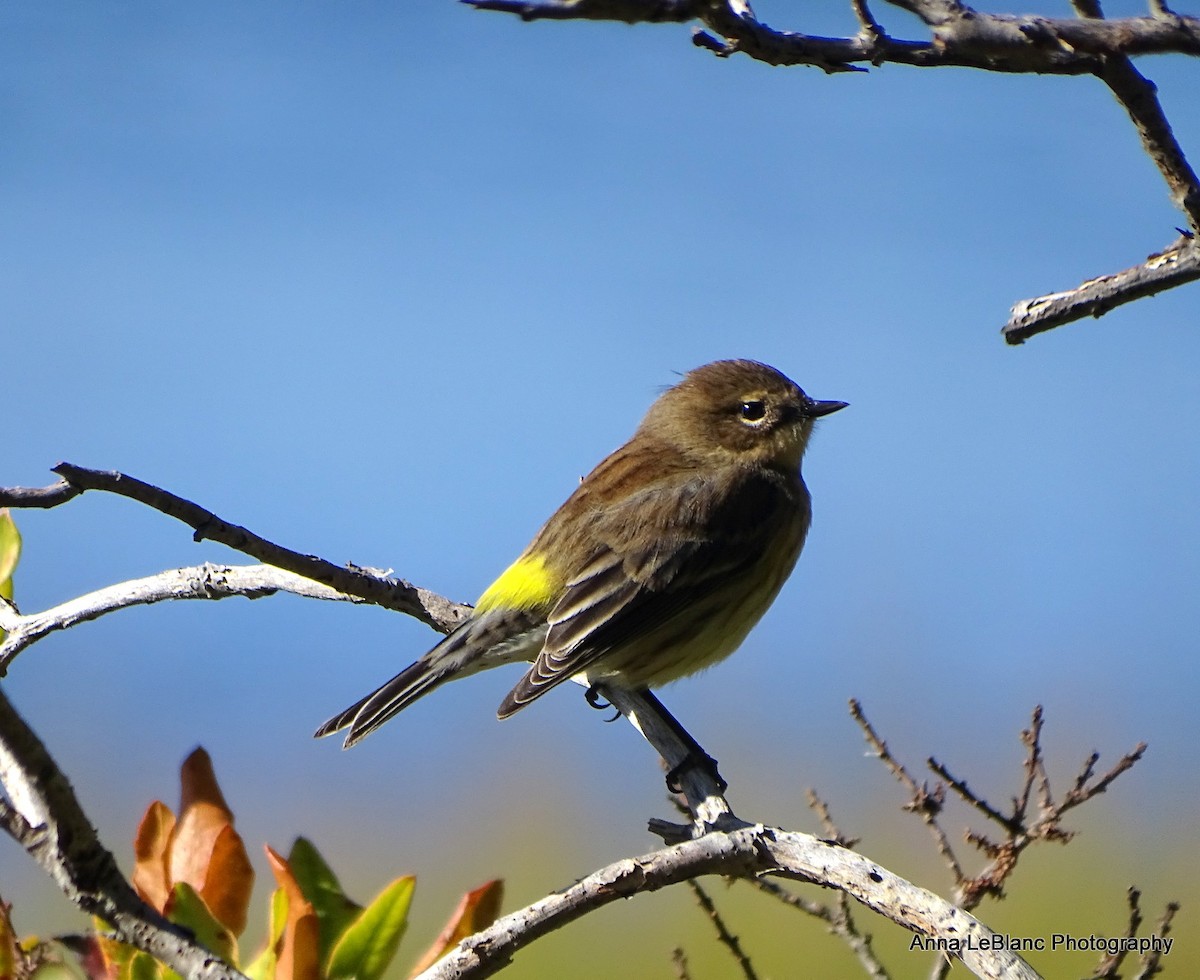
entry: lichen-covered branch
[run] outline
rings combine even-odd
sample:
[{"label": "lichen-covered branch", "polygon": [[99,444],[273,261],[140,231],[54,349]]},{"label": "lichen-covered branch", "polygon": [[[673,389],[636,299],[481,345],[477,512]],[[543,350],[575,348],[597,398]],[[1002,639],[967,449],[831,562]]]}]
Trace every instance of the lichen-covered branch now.
[{"label": "lichen-covered branch", "polygon": [[1009,345],[1019,345],[1035,335],[1086,317],[1099,317],[1121,305],[1200,279],[1200,246],[1195,238],[1185,235],[1163,251],[1152,255],[1143,263],[1118,272],[1093,278],[1072,289],[1020,301],[1012,307],[1008,323],[1002,328],[1002,334]]},{"label": "lichen-covered branch", "polygon": [[708,874],[749,878],[774,875],[836,888],[915,934],[952,941],[962,963],[978,977],[1011,980],[1032,980],[1039,975],[1011,950],[980,948],[1004,945],[978,920],[928,891],[894,875],[860,854],[819,838],[756,825],[725,832],[718,831],[635,858],[625,859],[594,872],[575,884],[496,921],[492,926],[463,941],[456,949],[420,976],[419,980],[472,980],[493,975],[507,964],[517,952],[541,936],[604,905]]},{"label": "lichen-covered branch", "polygon": [[5,634],[0,645],[0,676],[4,675],[13,659],[28,646],[47,635],[122,609],[180,599],[219,599],[236,596],[252,599],[284,592],[317,599],[365,602],[363,598],[346,594],[296,574],[268,565],[234,566],[206,563],[199,566],[167,570],[155,575],[102,588],[38,613],[21,615],[10,601],[0,597],[0,630]]}]

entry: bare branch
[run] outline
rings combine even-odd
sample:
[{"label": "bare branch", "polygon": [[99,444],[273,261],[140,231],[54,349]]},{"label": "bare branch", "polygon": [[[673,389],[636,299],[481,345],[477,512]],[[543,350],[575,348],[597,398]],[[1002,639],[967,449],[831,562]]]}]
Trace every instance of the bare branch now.
[{"label": "bare branch", "polygon": [[744,0],[507,0],[463,0],[479,8],[516,13],[528,20],[545,18],[620,20],[626,22],[700,20],[706,29],[693,32],[693,44],[724,58],[738,53],[774,66],[810,65],[830,73],[862,71],[864,64],[898,63],[921,67],[957,66],[997,72],[1098,76],[1109,88],[1133,120],[1144,148],[1166,181],[1173,201],[1182,210],[1192,230],[1185,239],[1138,266],[1088,280],[1077,288],[1023,300],[1013,306],[1002,334],[1014,346],[1041,332],[1089,316],[1098,317],[1118,306],[1200,278],[1200,250],[1189,238],[1200,233],[1200,181],[1180,147],[1158,99],[1155,86],[1134,67],[1131,57],[1165,53],[1200,56],[1200,18],[1173,14],[1162,0],[1151,0],[1151,16],[1105,20],[1097,0],[1075,0],[1079,19],[983,13],[957,0],[888,0],[922,19],[932,35],[928,40],[903,40],[889,36],[868,9],[866,0],[849,0],[861,28],[855,37],[835,38],[772,29],[757,19]]},{"label": "bare branch", "polygon": [[865,738],[877,756],[889,770],[911,793],[912,798],[905,808],[918,814],[929,829],[939,853],[949,868],[956,884],[962,883],[966,877],[961,865],[937,819],[944,805],[944,790],[940,785],[931,792],[925,784],[918,785],[902,764],[895,759],[885,742],[881,739],[865,716],[860,703],[854,698],[849,702],[851,715],[864,731]]},{"label": "bare branch", "polygon": [[[830,933],[845,942],[860,962],[866,975],[874,980],[889,980],[889,974],[874,952],[871,935],[862,933],[855,922],[846,892],[838,891],[835,903],[831,906],[802,897],[771,880],[761,877],[748,880],[754,887],[777,900],[826,923]],[[858,841],[844,835],[833,819],[827,804],[810,788],[806,793],[808,805],[819,815],[823,831],[828,835],[827,842],[852,849]]]},{"label": "bare branch", "polygon": [[39,488],[0,488],[0,507],[10,506],[16,508],[53,508],[77,496],[83,491],[62,480],[54,484]]},{"label": "bare branch", "polygon": [[1019,345],[1029,338],[1054,328],[1089,316],[1097,318],[1122,305],[1200,279],[1200,247],[1189,233],[1163,251],[1152,255],[1143,263],[1116,273],[1091,279],[1068,291],[1049,294],[1018,302],[1012,308],[1008,322],[1000,331],[1009,345]]},{"label": "bare branch", "polygon": [[1078,75],[1099,73],[1104,56],[1120,54],[1132,56],[1163,53],[1200,54],[1200,18],[1151,16],[1104,21],[986,14],[952,0],[893,0],[894,4],[916,13],[933,29],[933,40],[899,40],[867,30],[854,38],[833,38],[772,29],[754,18],[747,5],[726,0],[664,0],[464,0],[477,8],[517,14],[526,20],[549,19],[617,20],[625,23],[700,20],[718,37],[709,36],[699,44],[723,56],[739,53],[771,65],[811,65],[827,71],[850,71],[855,63],[881,64],[887,62],[924,67],[955,66],[1002,72]]},{"label": "bare branch", "polygon": [[[1173,202],[1188,216],[1193,233],[1200,232],[1200,183],[1177,141],[1158,100],[1156,87],[1137,70],[1126,53],[1115,53],[1106,57],[1098,74],[1129,114],[1139,134],[1144,150],[1159,169],[1170,189]],[[1103,18],[1100,0],[1071,0],[1080,17],[1093,21]]]},{"label": "bare branch", "polygon": [[759,825],[726,832],[717,831],[634,859],[625,859],[599,870],[571,886],[496,921],[491,927],[466,939],[453,951],[421,975],[419,980],[442,980],[452,977],[462,980],[491,976],[509,962],[515,954],[537,938],[603,905],[707,874],[752,878],[769,873],[836,888],[912,932],[944,941],[965,966],[980,977],[1031,980],[1039,975],[1011,950],[982,948],[1003,945],[980,921],[929,892],[895,876],[857,853],[808,835],[791,833]]},{"label": "bare branch", "polygon": [[[53,504],[35,502],[32,506],[55,506],[86,490],[106,491],[133,499],[193,527],[195,541],[212,540],[269,564],[323,584],[340,592],[359,597],[371,603],[409,615],[442,632],[447,632],[460,622],[470,608],[450,601],[432,592],[355,566],[340,567],[316,556],[302,554],[273,543],[237,525],[229,523],[202,507],[170,492],[119,472],[88,469],[64,462],[53,468],[76,493],[70,494],[55,488],[46,488],[47,496],[55,499]],[[0,490],[0,499],[9,499],[15,507],[23,497],[36,500],[41,491],[13,488]]]},{"label": "bare branch", "polygon": [[827,835],[827,839],[844,847],[852,848],[859,842],[859,838],[853,838],[843,835],[831,815],[828,805],[812,788],[806,790],[806,801],[808,805],[819,817],[823,830]]},{"label": "bare branch", "polygon": [[696,18],[702,2],[695,0],[462,0],[467,4],[481,10],[488,10],[514,14],[527,21],[544,19],[559,20],[573,19],[618,21],[631,24],[637,23],[685,22]]},{"label": "bare branch", "polygon": [[1020,737],[1028,752],[1024,765],[1026,773],[1026,779],[1019,797],[1015,799],[1013,808],[1014,818],[1023,820],[1027,817],[1032,789],[1037,784],[1039,805],[1044,810],[1049,810],[1053,804],[1048,777],[1040,744],[1040,739],[1044,721],[1044,713],[1042,705],[1037,705],[1033,712],[1030,728],[1022,731]]},{"label": "bare branch", "polygon": [[22,845],[72,901],[88,914],[99,916],[113,928],[116,938],[152,955],[191,980],[244,980],[241,974],[197,943],[189,931],[170,922],[140,899],[118,869],[112,854],[101,844],[67,780],[37,736],[20,717],[0,689],[0,779],[10,802],[0,801],[0,826]]},{"label": "bare branch", "polygon": [[27,647],[49,634],[121,609],[179,599],[221,599],[234,596],[256,599],[283,591],[310,598],[365,603],[365,599],[340,592],[312,580],[270,565],[234,566],[206,563],[198,566],[168,570],[155,575],[106,587],[38,613],[20,615],[11,603],[0,597],[0,630],[7,633],[0,645],[0,676],[4,675],[13,659]]},{"label": "bare branch", "polygon": [[[884,47],[891,40],[869,9],[867,0],[850,0],[852,9],[860,25],[859,37],[873,49],[881,54]],[[883,62],[872,58],[872,64],[877,66]]]},{"label": "bare branch", "polygon": [[1143,919],[1140,905],[1141,892],[1132,886],[1127,890],[1128,920],[1120,942],[1103,956],[1095,970],[1086,980],[1117,980],[1121,977],[1120,968],[1131,952],[1138,950],[1143,952],[1137,973],[1132,975],[1132,980],[1147,980],[1161,972],[1161,958],[1165,952],[1169,952],[1171,940],[1167,939],[1171,931],[1172,921],[1179,907],[1176,903],[1168,904],[1151,937],[1137,938]]}]

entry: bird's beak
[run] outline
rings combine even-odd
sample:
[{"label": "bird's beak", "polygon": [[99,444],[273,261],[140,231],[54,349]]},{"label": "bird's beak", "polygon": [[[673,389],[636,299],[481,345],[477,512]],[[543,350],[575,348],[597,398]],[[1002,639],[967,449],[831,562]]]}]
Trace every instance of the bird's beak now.
[{"label": "bird's beak", "polygon": [[827,401],[822,401],[809,399],[803,409],[803,413],[806,417],[813,418],[822,417],[840,410],[846,407],[849,403],[831,400]]}]

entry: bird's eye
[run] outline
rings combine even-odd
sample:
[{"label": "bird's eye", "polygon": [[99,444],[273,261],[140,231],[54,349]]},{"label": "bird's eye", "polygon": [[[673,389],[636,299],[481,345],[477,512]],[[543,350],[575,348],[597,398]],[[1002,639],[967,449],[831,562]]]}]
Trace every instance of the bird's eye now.
[{"label": "bird's eye", "polygon": [[751,424],[759,422],[766,416],[766,406],[764,401],[760,400],[747,400],[741,402],[739,408],[739,413],[740,417],[743,421]]}]

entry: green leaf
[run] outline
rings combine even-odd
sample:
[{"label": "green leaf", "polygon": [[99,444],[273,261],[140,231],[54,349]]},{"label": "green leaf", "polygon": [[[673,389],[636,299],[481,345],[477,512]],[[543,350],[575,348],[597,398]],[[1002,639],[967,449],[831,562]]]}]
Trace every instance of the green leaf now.
[{"label": "green leaf", "polygon": [[8,508],[0,508],[0,592],[6,584],[10,591],[3,593],[6,597],[11,598],[11,579],[21,553],[21,537],[12,518]]},{"label": "green leaf", "polygon": [[56,960],[49,960],[42,963],[31,975],[30,980],[78,980],[80,974],[64,963]]},{"label": "green leaf", "polygon": [[127,962],[120,972],[121,980],[160,980],[164,977],[174,977],[178,975],[162,966],[151,956],[138,950]]},{"label": "green leaf", "polygon": [[231,932],[218,922],[201,897],[192,886],[184,882],[176,882],[167,904],[166,913],[169,920],[188,929],[199,943],[232,965],[237,965],[237,944]]},{"label": "green leaf", "polygon": [[407,925],[407,917],[415,885],[415,876],[405,876],[392,882],[357,917],[339,938],[332,952],[326,973],[329,979],[350,978],[357,980],[379,980],[395,954]]},{"label": "green leaf", "polygon": [[[0,511],[0,597],[11,599],[13,595],[12,577],[21,553],[21,537],[8,509],[3,507]],[[5,636],[4,631],[0,629],[0,642]]]},{"label": "green leaf", "polygon": [[287,897],[283,889],[275,889],[271,896],[267,941],[263,950],[243,971],[250,980],[273,980],[278,962],[278,955],[287,921]]},{"label": "green leaf", "polygon": [[347,897],[334,873],[312,843],[304,837],[297,837],[286,860],[304,896],[312,905],[318,921],[319,937],[319,963],[328,964],[332,950],[337,940],[362,911],[362,907]]}]

